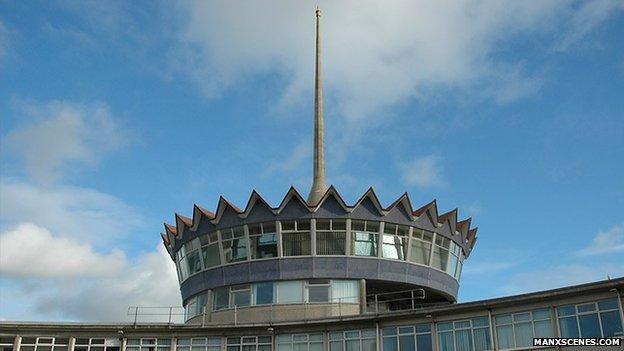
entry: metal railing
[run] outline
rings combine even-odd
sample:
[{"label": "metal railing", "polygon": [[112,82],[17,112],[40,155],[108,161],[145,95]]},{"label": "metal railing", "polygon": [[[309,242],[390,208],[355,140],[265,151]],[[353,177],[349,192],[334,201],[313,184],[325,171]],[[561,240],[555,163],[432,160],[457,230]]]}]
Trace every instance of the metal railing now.
[{"label": "metal railing", "polygon": [[[360,311],[360,296],[336,298],[326,302],[307,302],[287,304],[274,304],[247,306],[241,311],[239,306],[211,311],[207,311],[205,306],[203,312],[190,318],[201,317],[201,325],[227,324],[240,325],[258,323],[275,323],[293,321],[310,321],[331,318],[340,318],[362,314],[375,314],[394,313],[409,310],[414,310],[441,304],[439,303],[424,303],[425,293],[424,288],[366,295],[366,305],[364,311]],[[183,307],[175,306],[164,306],[160,307],[146,306],[130,306],[127,311],[127,315],[132,317],[134,324],[157,321],[169,324],[185,322],[187,316]],[[249,318],[254,310],[261,318]],[[150,317],[149,320],[142,320],[144,317]],[[246,308],[254,306],[255,310]],[[296,318],[290,317],[294,314]]]}]

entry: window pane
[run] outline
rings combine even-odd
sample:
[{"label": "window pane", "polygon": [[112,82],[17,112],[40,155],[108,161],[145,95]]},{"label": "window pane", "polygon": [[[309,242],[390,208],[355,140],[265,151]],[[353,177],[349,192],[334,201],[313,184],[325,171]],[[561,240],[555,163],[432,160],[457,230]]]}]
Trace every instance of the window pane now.
[{"label": "window pane", "polygon": [[609,312],[604,312],[600,314],[604,336],[605,337],[622,336],[623,334],[621,321],[619,311],[611,311]]},{"label": "window pane", "polygon": [[432,351],[432,338],[431,334],[423,334],[421,335],[417,335],[416,337],[417,351]]},{"label": "window pane", "polygon": [[533,318],[534,320],[549,319],[551,318],[550,310],[548,309],[542,309],[540,310],[536,310],[532,312]]},{"label": "window pane", "polygon": [[250,301],[251,297],[250,294],[250,290],[241,290],[239,291],[233,291],[231,292],[232,300],[234,306],[246,306],[250,305]]},{"label": "window pane", "polygon": [[415,239],[413,239],[411,245],[410,261],[416,263],[428,265],[429,264],[429,260],[431,249],[431,244]]},{"label": "window pane", "polygon": [[497,340],[499,349],[508,349],[514,347],[513,332],[511,325],[507,325],[503,326],[499,326],[496,328],[497,334]]},{"label": "window pane", "polygon": [[606,300],[598,302],[598,309],[602,311],[605,310],[618,309],[618,304],[617,299],[609,299],[611,300]]},{"label": "window pane", "polygon": [[397,236],[384,234],[383,236],[382,257],[396,259],[405,260],[405,244],[406,238],[401,237]]},{"label": "window pane", "polygon": [[349,303],[359,303],[359,286],[358,281],[350,280],[333,280],[331,285],[332,289],[332,302]]},{"label": "window pane", "polygon": [[549,319],[547,320],[538,321],[534,322],[535,333],[535,337],[540,338],[553,337],[553,333],[551,320]]},{"label": "window pane", "polygon": [[273,303],[273,282],[267,283],[259,283],[254,285],[255,293],[255,304],[269,304]]},{"label": "window pane", "polygon": [[579,305],[578,304],[577,309],[579,313],[596,311],[596,306],[594,303],[590,303],[590,304]]},{"label": "window pane", "polygon": [[237,238],[230,241],[223,242],[223,246],[225,259],[227,263],[242,261],[247,259],[247,249],[246,242],[245,238]]},{"label": "window pane", "polygon": [[359,351],[359,343],[360,343],[358,339],[354,339],[356,340],[349,340],[345,341],[346,351]]},{"label": "window pane", "polygon": [[283,256],[292,256],[309,255],[311,254],[310,247],[310,232],[304,232],[302,233],[285,233],[282,235],[283,245]]},{"label": "window pane", "polygon": [[370,256],[374,257],[377,256],[377,236],[378,235],[364,232],[352,232],[352,254],[358,256]]},{"label": "window pane", "polygon": [[202,270],[200,258],[199,253],[199,251],[195,251],[191,253],[186,257],[188,265],[188,270],[190,274],[192,274],[198,272]]},{"label": "window pane", "polygon": [[252,259],[269,258],[277,256],[277,237],[275,233],[270,233],[268,234],[262,234],[264,235],[250,237],[251,244],[252,248]]},{"label": "window pane", "polygon": [[414,351],[415,349],[415,344],[414,335],[412,334],[410,335],[404,335],[399,337],[399,351]]},{"label": "window pane", "polygon": [[204,264],[206,269],[209,268],[220,265],[221,264],[220,259],[220,255],[219,251],[218,244],[214,243],[216,244],[209,245],[202,248],[202,252]]},{"label": "window pane", "polygon": [[473,332],[474,339],[475,351],[483,351],[490,350],[489,328],[481,328],[477,329],[474,329]]},{"label": "window pane", "polygon": [[457,330],[455,333],[456,351],[472,351],[472,335],[470,330]]},{"label": "window pane", "polygon": [[289,281],[285,282],[279,282],[277,286],[278,296],[278,303],[294,303],[303,301],[303,285],[301,281]]},{"label": "window pane", "polygon": [[376,349],[376,341],[373,337],[373,339],[363,339],[361,343],[362,345],[362,351],[375,351]]},{"label": "window pane", "polygon": [[559,318],[559,322],[561,337],[574,338],[578,338],[579,334],[576,316],[569,317]]},{"label": "window pane", "polygon": [[563,306],[557,308],[557,315],[560,316],[564,316],[573,315],[576,313],[575,308],[574,306]]},{"label": "window pane", "polygon": [[328,302],[329,300],[329,286],[318,286],[310,285],[312,286],[308,286],[308,301],[311,302]]},{"label": "window pane", "polygon": [[532,323],[528,322],[529,323],[520,323],[514,325],[515,333],[516,347],[528,347],[533,345],[533,334]]},{"label": "window pane", "polygon": [[584,315],[578,315],[581,337],[586,338],[597,337],[601,337],[600,327],[598,319],[598,316],[595,312],[594,314]]},{"label": "window pane", "polygon": [[397,351],[397,338],[395,337],[384,337],[383,340],[382,344],[383,348],[383,351]]},{"label": "window pane", "polygon": [[346,232],[316,232],[316,250],[318,255],[345,255],[345,244]]},{"label": "window pane", "polygon": [[342,345],[343,347],[343,342],[341,341],[332,341],[329,343],[330,347],[329,351],[343,351]]},{"label": "window pane", "polygon": [[230,307],[229,306],[229,290],[226,286],[226,288],[222,288],[216,289],[212,292],[214,292],[214,309],[217,310]]},{"label": "window pane", "polygon": [[439,347],[440,351],[455,351],[453,333],[451,332],[440,332],[442,333],[438,333],[439,345]]},{"label": "window pane", "polygon": [[434,250],[432,264],[433,267],[441,270],[446,271],[448,260],[449,253],[448,250],[442,248],[437,246],[434,246]]}]

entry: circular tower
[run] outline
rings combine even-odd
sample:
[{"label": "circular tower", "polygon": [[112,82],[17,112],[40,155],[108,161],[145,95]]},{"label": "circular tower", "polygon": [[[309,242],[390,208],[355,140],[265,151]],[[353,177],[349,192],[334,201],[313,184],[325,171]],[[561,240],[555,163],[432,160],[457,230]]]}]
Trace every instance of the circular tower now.
[{"label": "circular tower", "polygon": [[382,207],[372,187],[354,204],[346,204],[334,186],[326,187],[325,177],[320,39],[320,12],[316,10],[316,58],[313,185],[306,201],[294,187],[290,188],[279,205],[271,206],[254,190],[243,210],[221,197],[214,213],[195,205],[192,218],[176,214],[175,225],[166,224],[162,238],[168,252],[176,265],[187,323],[268,323],[284,321],[324,319],[357,314],[380,313],[393,310],[418,308],[423,305],[455,303],[462,268],[476,241],[476,228],[470,228],[471,219],[458,221],[458,209],[439,215],[435,200],[415,210],[406,193],[386,207]]}]

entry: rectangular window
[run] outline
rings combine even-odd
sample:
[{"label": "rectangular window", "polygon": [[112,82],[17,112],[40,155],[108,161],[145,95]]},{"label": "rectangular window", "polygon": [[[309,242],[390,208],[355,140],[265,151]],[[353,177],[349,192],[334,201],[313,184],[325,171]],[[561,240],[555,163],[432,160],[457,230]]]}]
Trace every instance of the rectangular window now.
[{"label": "rectangular window", "polygon": [[449,256],[449,251],[451,240],[442,236],[438,234],[435,239],[435,244],[433,250],[432,267],[436,268],[443,271],[447,271]]},{"label": "rectangular window", "polygon": [[580,337],[584,338],[601,337],[611,337],[624,336],[617,299],[609,299],[586,304],[562,306],[557,308],[559,330],[562,337]]},{"label": "rectangular window", "polygon": [[439,323],[437,325],[439,351],[486,351],[491,349],[489,334],[489,323],[487,317],[478,317],[470,319],[458,321]]},{"label": "rectangular window", "polygon": [[330,280],[311,280],[306,283],[306,288],[307,302],[330,302]]},{"label": "rectangular window", "polygon": [[12,351],[13,349],[13,344],[15,337],[13,336],[1,335],[0,338],[0,351]]},{"label": "rectangular window", "polygon": [[245,237],[243,227],[237,227],[233,228],[225,229],[220,231],[221,235],[221,240],[225,261],[225,263],[237,262],[247,260],[247,241]]},{"label": "rectangular window", "polygon": [[275,222],[265,222],[267,223],[252,224],[248,225],[249,231],[252,259],[257,259],[277,257],[277,238]]},{"label": "rectangular window", "polygon": [[217,310],[224,309],[229,307],[229,287],[224,287],[222,288],[218,288],[213,290],[213,310]]},{"label": "rectangular window", "polygon": [[185,321],[195,316],[203,314],[207,301],[207,294],[200,294],[190,298],[185,306]]},{"label": "rectangular window", "polygon": [[355,280],[331,280],[331,290],[332,302],[337,303],[359,303],[359,282]]},{"label": "rectangular window", "polygon": [[249,306],[251,303],[251,289],[250,285],[242,285],[238,286],[234,286],[230,288],[230,307],[238,306],[237,307],[245,306]]},{"label": "rectangular window", "polygon": [[267,282],[265,283],[260,283],[254,284],[254,305],[263,305],[270,304],[274,303],[274,282]]},{"label": "rectangular window", "polygon": [[283,281],[277,283],[277,299],[278,303],[299,303],[303,302],[303,281]]},{"label": "rectangular window", "polygon": [[384,230],[382,246],[382,257],[401,260],[405,260],[407,252],[407,247],[409,227],[408,226],[398,225],[390,223],[384,223]]},{"label": "rectangular window", "polygon": [[205,268],[208,269],[220,265],[221,263],[220,255],[219,250],[218,243],[215,243],[202,247],[202,256]]},{"label": "rectangular window", "polygon": [[323,351],[323,345],[324,337],[323,333],[315,333],[313,334],[283,334],[277,336],[277,347],[278,351]]},{"label": "rectangular window", "polygon": [[[208,338],[201,337],[197,338],[178,338],[176,348],[177,351],[220,351],[222,342],[222,338],[218,337],[214,337]],[[161,351],[167,351],[166,349]]]},{"label": "rectangular window", "polygon": [[533,346],[533,338],[548,337],[553,337],[552,322],[549,309],[541,309],[528,312],[501,315],[495,316],[495,321],[498,345],[499,350]]},{"label": "rectangular window", "polygon": [[432,246],[433,238],[433,233],[417,228],[413,228],[412,238],[411,243],[411,251],[409,260],[412,262],[425,265],[429,265],[429,260]]},{"label": "rectangular window", "polygon": [[310,220],[304,220],[302,221],[285,221],[281,222],[282,226],[282,236],[283,256],[294,256],[311,255],[310,224]]},{"label": "rectangular window", "polygon": [[366,256],[377,257],[377,251],[379,232],[379,222],[371,221],[351,220],[351,254],[355,256]]},{"label": "rectangular window", "polygon": [[69,339],[66,337],[24,337],[21,344],[20,349],[22,351],[24,350],[29,351],[67,351]]},{"label": "rectangular window", "polygon": [[368,329],[364,330],[357,330],[334,332],[329,333],[329,343],[330,351],[376,351],[376,331],[373,329]]},{"label": "rectangular window", "polygon": [[316,251],[317,255],[346,255],[346,220],[342,220],[316,219]]},{"label": "rectangular window", "polygon": [[272,343],[272,336],[246,336],[244,337],[226,337],[226,351],[271,351]]},{"label": "rectangular window", "polygon": [[128,339],[126,349],[126,351],[166,351],[170,350],[171,346],[171,339],[165,338],[142,338],[140,339]]},{"label": "rectangular window", "polygon": [[432,351],[432,339],[431,324],[418,324],[409,326],[389,327],[382,329],[382,343],[383,351]]}]

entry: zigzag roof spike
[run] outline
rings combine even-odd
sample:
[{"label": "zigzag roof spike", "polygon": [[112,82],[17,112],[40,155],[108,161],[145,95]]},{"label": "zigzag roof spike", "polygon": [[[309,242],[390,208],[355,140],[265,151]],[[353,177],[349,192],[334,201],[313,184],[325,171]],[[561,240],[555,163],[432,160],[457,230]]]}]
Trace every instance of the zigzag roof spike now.
[{"label": "zigzag roof spike", "polygon": [[411,201],[407,192],[405,192],[396,200],[388,206],[388,207],[384,210],[388,212],[391,210],[395,207],[402,203],[406,211],[410,216],[411,220],[413,220],[414,219],[413,208]]},{"label": "zigzag roof spike", "polygon": [[274,208],[268,204],[268,202],[254,189],[250,195],[244,210],[243,211],[243,217],[247,217],[252,209],[258,201],[262,202],[265,205],[273,212]]},{"label": "zigzag roof spike", "polygon": [[333,185],[331,185],[325,192],[321,198],[318,202],[313,208],[313,212],[314,212],[319,209],[322,205],[329,197],[333,195],[340,205],[346,212],[350,212],[350,209],[342,198],[339,193]]},{"label": "zigzag roof spike", "polygon": [[285,195],[277,209],[277,214],[281,213],[286,205],[294,198],[298,200],[304,207],[310,211],[310,208],[306,200],[305,200],[294,186],[291,186],[288,191]]}]

